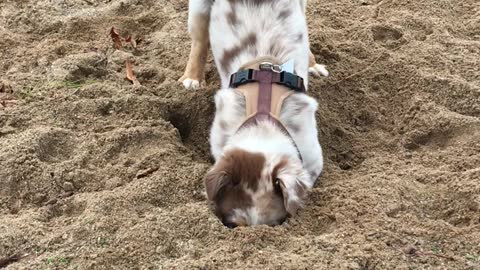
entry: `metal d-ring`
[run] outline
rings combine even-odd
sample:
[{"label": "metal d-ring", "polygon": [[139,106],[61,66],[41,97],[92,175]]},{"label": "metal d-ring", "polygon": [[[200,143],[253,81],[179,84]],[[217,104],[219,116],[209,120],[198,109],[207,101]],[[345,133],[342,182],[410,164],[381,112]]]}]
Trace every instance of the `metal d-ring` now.
[{"label": "metal d-ring", "polygon": [[282,66],[273,64],[269,62],[262,62],[259,66],[260,69],[263,70],[270,70],[276,73],[281,73],[283,70]]}]

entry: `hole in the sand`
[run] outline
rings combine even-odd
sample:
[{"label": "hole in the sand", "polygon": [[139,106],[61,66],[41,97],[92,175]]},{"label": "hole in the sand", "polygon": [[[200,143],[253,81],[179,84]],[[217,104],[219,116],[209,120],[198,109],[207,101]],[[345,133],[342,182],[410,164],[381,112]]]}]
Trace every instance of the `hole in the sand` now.
[{"label": "hole in the sand", "polygon": [[322,133],[321,138],[323,138],[321,141],[324,151],[326,157],[335,163],[340,169],[345,170],[350,170],[358,166],[363,162],[365,158],[359,153],[355,150],[353,146],[354,134],[346,128],[339,126],[334,126],[332,127],[325,127],[325,129],[321,131]]},{"label": "hole in the sand", "polygon": [[182,142],[186,142],[190,136],[191,130],[190,120],[182,114],[177,112],[170,113],[169,122],[179,131]]},{"label": "hole in the sand", "polygon": [[389,27],[383,26],[376,26],[372,27],[373,38],[375,41],[379,41],[396,40],[400,39],[403,35],[401,32],[395,29]]},{"label": "hole in the sand", "polygon": [[71,140],[70,134],[66,132],[53,130],[54,131],[49,131],[40,135],[38,139],[38,143],[36,148],[36,152],[40,161],[46,162],[53,163],[59,162],[70,158],[74,145]]},{"label": "hole in the sand", "polygon": [[169,113],[167,119],[179,132],[183,144],[192,151],[197,158],[206,161],[211,158],[210,151],[209,139],[210,126],[213,120],[214,112],[214,106],[212,92],[205,92],[201,94],[197,94],[192,92],[193,93],[187,93],[185,99],[179,104],[175,104],[169,109]]},{"label": "hole in the sand", "polygon": [[363,162],[364,158],[350,150],[346,150],[348,151],[343,151],[334,155],[332,159],[337,163],[340,169],[345,170],[349,170],[357,166]]}]

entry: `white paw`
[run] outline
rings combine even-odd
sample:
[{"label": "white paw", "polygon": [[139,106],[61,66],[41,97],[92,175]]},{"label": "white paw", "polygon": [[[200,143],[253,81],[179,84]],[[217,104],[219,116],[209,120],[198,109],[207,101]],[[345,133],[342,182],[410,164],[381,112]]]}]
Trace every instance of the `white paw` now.
[{"label": "white paw", "polygon": [[183,81],[183,83],[184,87],[189,90],[195,90],[199,88],[200,86],[200,84],[198,80],[190,79],[188,78]]},{"label": "white paw", "polygon": [[309,67],[309,73],[313,74],[315,76],[320,77],[322,75],[326,77],[330,74],[329,73],[328,70],[327,70],[325,65],[320,64],[315,64],[313,67]]}]

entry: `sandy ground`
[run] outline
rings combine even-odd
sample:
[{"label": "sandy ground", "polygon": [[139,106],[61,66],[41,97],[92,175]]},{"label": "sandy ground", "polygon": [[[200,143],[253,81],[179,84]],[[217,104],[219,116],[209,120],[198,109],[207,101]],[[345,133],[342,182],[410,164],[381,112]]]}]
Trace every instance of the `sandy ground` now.
[{"label": "sandy ground", "polygon": [[[208,208],[203,191],[202,178],[211,163],[207,141],[208,129],[213,117],[213,95],[220,83],[211,57],[207,69],[207,85],[199,91],[185,91],[176,80],[181,76],[187,59],[190,42],[186,28],[187,0],[135,0],[1,0],[0,8],[0,258],[17,255],[5,269],[425,269],[480,269],[480,5],[477,0],[380,1],[376,0],[309,1],[308,18],[312,47],[318,61],[327,64],[332,77],[311,79],[310,92],[320,103],[318,115],[321,141],[325,151],[326,168],[301,215],[276,228],[262,226],[230,230],[221,225]],[[109,34],[112,25],[123,35],[129,34],[142,39],[136,49],[114,50]],[[125,61],[128,57],[142,86],[133,86],[125,77]]]}]

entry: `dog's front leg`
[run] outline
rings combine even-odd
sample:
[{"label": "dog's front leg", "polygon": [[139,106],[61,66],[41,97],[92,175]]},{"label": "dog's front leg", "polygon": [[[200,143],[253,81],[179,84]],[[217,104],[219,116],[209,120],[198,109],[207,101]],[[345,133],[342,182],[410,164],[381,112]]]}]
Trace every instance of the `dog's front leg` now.
[{"label": "dog's front leg", "polygon": [[[309,73],[313,74],[315,76],[319,76],[321,75],[326,76],[330,75],[325,65],[317,63],[314,55],[311,50],[310,48],[309,50]],[[308,0],[299,0],[299,3],[303,13],[306,17],[307,1]]]},{"label": "dog's front leg", "polygon": [[208,29],[209,27],[210,11],[213,0],[189,0],[188,28],[191,39],[191,49],[187,65],[183,76],[178,80],[188,89],[195,89],[199,88],[201,82],[204,78],[204,70],[208,53],[209,41],[209,33]]},{"label": "dog's front leg", "polygon": [[325,77],[329,75],[329,73],[325,65],[317,63],[315,57],[311,51],[310,49],[309,56],[309,72],[314,75],[317,76],[323,75]]}]

